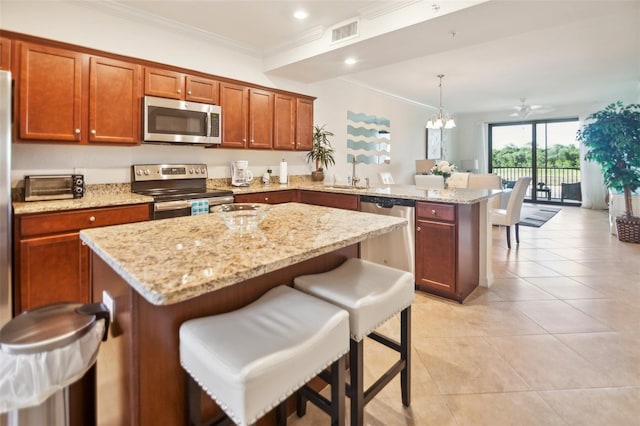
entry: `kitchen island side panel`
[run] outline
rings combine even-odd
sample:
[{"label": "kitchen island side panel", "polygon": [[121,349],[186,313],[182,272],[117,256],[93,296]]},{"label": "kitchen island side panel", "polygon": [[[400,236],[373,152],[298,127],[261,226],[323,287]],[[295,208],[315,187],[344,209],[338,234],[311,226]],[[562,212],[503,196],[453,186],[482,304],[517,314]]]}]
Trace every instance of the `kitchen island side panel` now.
[{"label": "kitchen island side panel", "polygon": [[[97,391],[98,425],[114,425],[183,424],[185,416],[184,389],[184,373],[179,360],[179,326],[189,319],[231,311],[254,301],[271,288],[282,284],[292,285],[294,277],[305,274],[325,272],[339,266],[347,257],[358,257],[358,243],[327,254],[182,302],[170,305],[152,305],[145,300],[96,255],[92,254],[93,272],[93,291],[94,301],[102,301],[102,291],[107,290],[116,301],[116,316],[108,341],[103,343],[98,358]],[[211,403],[202,408],[210,415],[216,408]],[[259,425],[274,424],[271,417],[267,416]]]}]

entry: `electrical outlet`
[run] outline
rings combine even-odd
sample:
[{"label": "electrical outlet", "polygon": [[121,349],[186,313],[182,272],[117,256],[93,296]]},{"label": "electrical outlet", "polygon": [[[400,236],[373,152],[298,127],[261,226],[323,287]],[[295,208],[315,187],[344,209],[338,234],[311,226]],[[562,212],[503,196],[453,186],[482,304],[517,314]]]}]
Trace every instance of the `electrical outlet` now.
[{"label": "electrical outlet", "polygon": [[102,300],[102,302],[109,311],[110,313],[110,322],[113,323],[115,318],[116,312],[115,302],[113,298],[111,297],[107,291],[103,291]]}]

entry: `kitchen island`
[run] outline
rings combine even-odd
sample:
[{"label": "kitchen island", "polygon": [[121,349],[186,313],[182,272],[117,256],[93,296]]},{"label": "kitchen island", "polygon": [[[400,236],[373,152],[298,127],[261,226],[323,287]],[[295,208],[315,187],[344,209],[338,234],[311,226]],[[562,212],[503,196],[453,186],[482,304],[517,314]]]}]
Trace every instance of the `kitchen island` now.
[{"label": "kitchen island", "polygon": [[[296,276],[308,273],[324,272],[337,266],[348,257],[358,257],[358,242],[406,226],[405,219],[295,203],[273,205],[256,232],[235,232],[228,230],[218,214],[178,218],[86,230],[81,231],[81,239],[92,249],[92,286],[93,302],[103,301],[115,306],[109,340],[102,345],[97,361],[97,416],[99,424],[137,425],[156,424],[184,424],[184,375],[179,363],[179,326],[188,319],[234,310],[255,300],[271,288],[283,284],[291,284]],[[217,410],[212,404],[208,410]]]}]

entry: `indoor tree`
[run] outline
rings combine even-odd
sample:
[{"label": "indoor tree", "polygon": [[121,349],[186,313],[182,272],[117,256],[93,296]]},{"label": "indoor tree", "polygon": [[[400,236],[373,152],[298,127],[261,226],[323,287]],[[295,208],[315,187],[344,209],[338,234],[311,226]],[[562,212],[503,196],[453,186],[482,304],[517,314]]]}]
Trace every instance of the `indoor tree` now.
[{"label": "indoor tree", "polygon": [[620,219],[640,228],[640,217],[634,217],[632,209],[632,192],[640,188],[640,104],[630,104],[625,106],[619,101],[587,117],[588,123],[578,132],[577,137],[588,149],[584,159],[594,161],[600,164],[605,183],[608,187],[618,191],[624,191],[625,207],[625,214],[616,218],[620,237]]}]

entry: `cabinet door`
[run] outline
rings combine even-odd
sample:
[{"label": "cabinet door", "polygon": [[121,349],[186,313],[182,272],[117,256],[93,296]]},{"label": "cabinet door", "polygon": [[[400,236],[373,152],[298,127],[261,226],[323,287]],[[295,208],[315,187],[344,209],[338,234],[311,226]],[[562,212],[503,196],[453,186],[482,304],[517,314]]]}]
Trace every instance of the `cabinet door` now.
[{"label": "cabinet door", "polygon": [[287,95],[275,94],[274,101],[274,149],[291,150],[295,149],[295,135],[296,113],[296,98]]},{"label": "cabinet door", "polygon": [[184,97],[183,90],[185,78],[183,74],[176,72],[167,70],[150,68],[145,68],[145,86],[144,94],[148,95],[176,99],[183,99]]},{"label": "cabinet door", "polygon": [[134,64],[108,59],[96,57],[92,57],[90,63],[89,121],[89,141],[99,143],[135,144],[140,142],[141,99],[139,86],[140,74],[140,67]]},{"label": "cabinet door", "polygon": [[313,118],[313,101],[310,100],[297,98],[296,101],[296,150],[303,150],[307,151],[312,149]]},{"label": "cabinet door", "polygon": [[273,122],[274,118],[273,93],[268,91],[254,89],[250,89],[249,112],[250,110],[249,121],[250,130],[249,133],[250,138],[249,145],[250,148],[258,148],[269,149],[273,147]]},{"label": "cabinet door", "polygon": [[322,206],[346,209],[351,210],[359,210],[359,196],[355,195],[347,194],[329,193],[313,191],[308,191],[302,190],[300,193],[300,202],[302,203]]},{"label": "cabinet door", "polygon": [[416,223],[416,283],[440,293],[455,295],[456,272],[456,233],[455,224],[418,219]]},{"label": "cabinet door", "polygon": [[75,52],[27,43],[23,43],[20,50],[19,91],[19,138],[30,140],[65,141],[73,141],[80,142],[81,138],[82,109],[82,89],[83,55]]},{"label": "cabinet door", "polygon": [[248,91],[246,87],[227,83],[220,83],[220,104],[222,108],[222,142],[220,146],[230,148],[245,148],[247,144]]},{"label": "cabinet door", "polygon": [[11,40],[5,37],[0,37],[0,70],[4,70],[11,71]]},{"label": "cabinet door", "polygon": [[187,75],[186,78],[186,89],[185,100],[196,102],[219,105],[219,83],[218,81],[205,78]]},{"label": "cabinet door", "polygon": [[20,262],[19,266],[20,280],[20,306],[16,306],[16,313],[47,304],[59,302],[73,302],[90,303],[90,294],[88,261],[89,257],[89,249],[81,243],[78,232],[60,235],[29,239],[20,241]]}]

